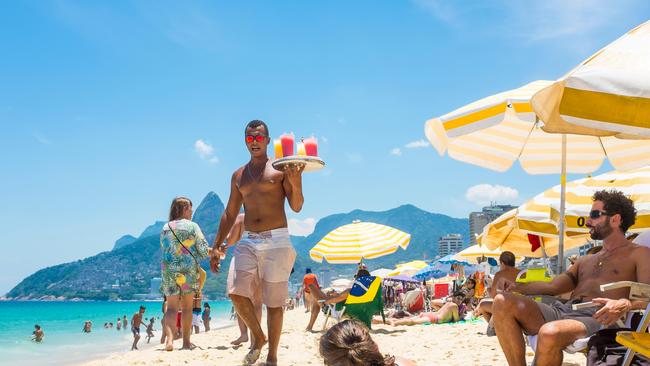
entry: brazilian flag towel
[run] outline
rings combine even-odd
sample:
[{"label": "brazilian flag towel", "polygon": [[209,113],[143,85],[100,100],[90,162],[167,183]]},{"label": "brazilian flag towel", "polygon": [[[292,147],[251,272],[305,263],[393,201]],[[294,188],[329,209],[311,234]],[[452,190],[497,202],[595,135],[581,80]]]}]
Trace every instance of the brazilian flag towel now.
[{"label": "brazilian flag towel", "polygon": [[381,278],[374,276],[364,276],[356,279],[350,291],[345,304],[345,313],[352,318],[354,318],[364,323],[370,328],[373,315],[377,314],[381,314],[385,322],[383,311],[384,306],[382,296]]}]

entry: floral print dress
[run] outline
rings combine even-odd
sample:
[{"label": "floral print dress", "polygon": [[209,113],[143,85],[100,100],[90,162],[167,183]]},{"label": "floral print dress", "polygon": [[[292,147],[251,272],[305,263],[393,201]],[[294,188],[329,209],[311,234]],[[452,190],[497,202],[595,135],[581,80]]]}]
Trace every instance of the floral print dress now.
[{"label": "floral print dress", "polygon": [[[208,256],[208,244],[199,226],[190,220],[182,219],[180,220],[171,221],[164,226],[160,237],[160,241],[162,253],[161,264],[161,292],[167,296],[191,294],[199,291],[199,278],[197,268],[197,264],[193,256],[199,261]],[[182,241],[183,245],[180,244],[178,240]],[[169,228],[173,229],[174,233]]]}]

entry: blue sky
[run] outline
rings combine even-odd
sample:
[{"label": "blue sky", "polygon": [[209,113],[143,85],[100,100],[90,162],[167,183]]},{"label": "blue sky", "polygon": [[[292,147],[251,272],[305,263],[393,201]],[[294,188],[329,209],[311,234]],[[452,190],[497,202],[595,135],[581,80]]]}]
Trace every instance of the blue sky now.
[{"label": "blue sky", "polygon": [[[185,194],[197,202],[211,189],[227,200],[229,176],[249,158],[243,143],[243,127],[250,119],[266,120],[274,136],[287,132],[320,137],[320,154],[328,164],[324,171],[304,175],[305,206],[302,213],[289,216],[304,228],[324,216],[354,209],[385,210],[408,202],[434,212],[462,218],[491,198],[503,203],[519,203],[559,181],[556,176],[527,176],[517,165],[506,173],[496,173],[439,156],[424,143],[423,122],[474,100],[536,80],[558,78],[593,52],[645,20],[650,8],[646,1],[450,2],[419,0],[415,1],[241,2],[102,1],[22,1],[2,4],[0,20],[0,118],[3,162],[0,189],[5,207],[2,211],[4,256],[0,293],[6,292],[22,278],[40,268],[89,256],[109,249],[122,234],[138,235],[148,224],[165,218],[171,198]],[[509,188],[494,189],[480,184]]]}]

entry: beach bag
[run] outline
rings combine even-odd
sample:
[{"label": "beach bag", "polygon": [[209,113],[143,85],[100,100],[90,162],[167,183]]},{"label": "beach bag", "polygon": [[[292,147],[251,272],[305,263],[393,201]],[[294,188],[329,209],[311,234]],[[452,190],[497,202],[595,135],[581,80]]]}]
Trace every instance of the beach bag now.
[{"label": "beach bag", "polygon": [[[594,334],[589,340],[588,345],[587,362],[587,366],[621,366],[623,362],[627,348],[617,343],[615,339],[618,331],[631,331],[631,328],[610,328],[608,329],[603,329]],[[630,364],[636,366],[650,366],[650,360],[636,355]]]}]

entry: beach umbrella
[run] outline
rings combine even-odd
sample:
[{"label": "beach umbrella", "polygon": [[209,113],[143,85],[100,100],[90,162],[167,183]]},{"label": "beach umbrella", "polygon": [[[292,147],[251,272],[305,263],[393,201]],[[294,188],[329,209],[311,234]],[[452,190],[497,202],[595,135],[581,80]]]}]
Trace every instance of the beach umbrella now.
[{"label": "beach umbrella", "polygon": [[499,258],[502,250],[491,250],[484,246],[478,244],[469,247],[454,255],[454,258],[461,259],[466,261],[472,264],[478,264],[478,258]]},{"label": "beach umbrella", "polygon": [[[482,234],[477,237],[477,243],[489,249],[498,249],[502,251],[509,251],[518,256],[537,258],[544,258],[557,255],[559,247],[559,241],[556,236],[542,236],[531,234],[518,228],[516,220],[517,209],[513,209],[503,214],[493,221],[487,224],[484,228]],[[576,248],[586,244],[588,237],[584,235],[573,238],[574,237],[565,237],[565,250]]]},{"label": "beach umbrella", "polygon": [[387,277],[397,276],[400,275],[411,276],[418,272],[421,268],[416,267],[412,266],[402,266],[396,268],[389,273],[388,273]]},{"label": "beach umbrella", "polygon": [[420,280],[425,280],[433,278],[436,279],[441,278],[447,275],[450,271],[450,265],[438,263],[434,263],[418,271],[413,277],[414,278]]},{"label": "beach umbrella", "polygon": [[393,271],[392,269],[380,268],[369,273],[373,276],[384,278],[384,277],[388,276],[389,273]]},{"label": "beach umbrella", "polygon": [[470,264],[466,259],[456,258],[454,254],[449,254],[437,260],[437,262],[444,264],[457,264],[465,266],[471,265]]},{"label": "beach umbrella", "polygon": [[389,272],[387,276],[391,276],[402,275],[411,276],[413,275],[423,268],[427,267],[429,265],[425,261],[421,260],[416,260],[408,262],[397,264],[395,269]]},{"label": "beach umbrella", "polygon": [[[452,158],[497,171],[504,172],[518,160],[523,170],[530,174],[560,174],[561,188],[566,181],[566,173],[590,173],[599,168],[605,156],[616,169],[629,169],[650,164],[650,144],[641,140],[625,140],[610,136],[591,136],[588,129],[575,130],[575,134],[563,134],[549,133],[544,130],[544,122],[535,113],[531,104],[532,97],[554,82],[539,80],[519,88],[487,97],[425,123],[425,135],[441,156],[447,151]],[[562,272],[564,247],[563,236],[559,240],[559,254],[558,271]],[[561,202],[564,202],[564,190],[561,189]],[[560,215],[564,215],[564,210],[560,209]]]},{"label": "beach umbrella", "polygon": [[413,260],[413,261],[402,263],[396,264],[396,268],[404,267],[408,267],[417,268],[418,270],[426,267],[430,264],[422,260]]},{"label": "beach umbrella", "polygon": [[626,171],[613,171],[596,176],[581,179],[567,183],[564,222],[561,222],[560,207],[560,186],[556,186],[541,193],[528,202],[518,208],[517,219],[517,226],[527,232],[540,235],[558,235],[561,223],[565,224],[567,236],[576,236],[588,234],[589,230],[586,226],[586,218],[591,210],[593,193],[599,190],[608,189],[616,189],[629,196],[634,202],[637,213],[635,224],[629,228],[627,232],[638,233],[650,229],[650,166]]},{"label": "beach umbrella", "polygon": [[337,291],[337,292],[341,292],[347,289],[351,288],[354,281],[350,279],[341,278],[332,281],[329,287]]},{"label": "beach umbrella", "polygon": [[391,276],[384,278],[387,280],[391,280],[407,282],[411,282],[415,283],[416,282],[420,282],[420,281],[409,276],[403,275],[397,275],[395,276]]},{"label": "beach umbrella", "polygon": [[330,232],[317,243],[309,252],[311,259],[320,263],[324,259],[330,263],[342,264],[349,263],[358,263],[365,259],[372,259],[394,253],[399,248],[406,249],[410,243],[411,235],[394,228],[376,223],[356,221],[350,224],[344,225]]},{"label": "beach umbrella", "polygon": [[569,133],[579,133],[591,135],[616,135],[620,137],[639,137],[650,138],[650,46],[650,21],[646,21],[588,58],[564,76],[551,84],[544,87],[533,95],[531,103],[534,111],[545,123],[544,129],[550,132]]},{"label": "beach umbrella", "polygon": [[[551,81],[538,80],[520,88],[489,96],[460,108],[440,117],[425,122],[425,136],[442,157],[446,152],[454,159],[501,172],[508,170],[517,160],[524,171],[530,174],[555,174],[562,173],[562,159],[566,157],[565,170],[569,173],[590,173],[600,168],[605,156],[616,169],[627,169],[650,164],[650,144],[644,141],[571,134],[564,135],[544,132],[544,122],[537,119],[530,103],[533,95],[547,86],[552,85]],[[565,138],[566,151],[563,156],[561,147]]]}]

